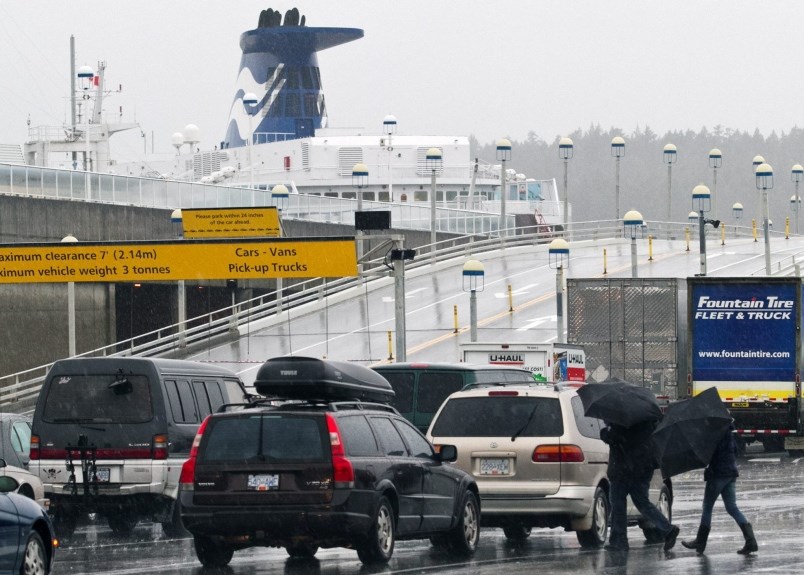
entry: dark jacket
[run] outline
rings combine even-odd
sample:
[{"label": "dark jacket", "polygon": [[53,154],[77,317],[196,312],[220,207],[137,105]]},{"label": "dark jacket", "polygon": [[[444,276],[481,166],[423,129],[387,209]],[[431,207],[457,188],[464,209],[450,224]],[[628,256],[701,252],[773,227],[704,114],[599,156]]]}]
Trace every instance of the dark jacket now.
[{"label": "dark jacket", "polygon": [[739,477],[736,459],[737,453],[737,448],[732,426],[722,437],[717,446],[708,466],[705,470],[704,477],[707,481],[717,478]]},{"label": "dark jacket", "polygon": [[652,434],[656,426],[656,421],[647,421],[628,428],[613,424],[602,429],[600,435],[601,439],[610,446],[608,469],[607,473],[611,480],[620,480],[631,477],[640,476],[649,471],[658,468],[654,445],[652,439]]}]

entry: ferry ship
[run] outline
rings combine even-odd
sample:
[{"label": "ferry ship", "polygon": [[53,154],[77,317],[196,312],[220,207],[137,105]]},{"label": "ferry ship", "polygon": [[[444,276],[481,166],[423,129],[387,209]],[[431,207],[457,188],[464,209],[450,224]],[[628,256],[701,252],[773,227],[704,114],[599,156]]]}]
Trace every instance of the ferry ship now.
[{"label": "ferry ship", "polygon": [[[261,11],[257,27],[240,34],[242,57],[224,138],[211,150],[199,150],[198,128],[191,124],[171,137],[176,156],[124,162],[111,158],[109,138],[119,131],[139,127],[107,120],[103,114],[105,63],[100,62],[96,73],[72,74],[84,83],[74,88],[72,124],[55,127],[31,127],[24,148],[25,164],[184,181],[270,192],[278,184],[284,184],[291,193],[350,199],[361,195],[360,200],[399,204],[430,205],[434,186],[438,207],[516,215],[517,225],[560,225],[564,217],[555,179],[535,180],[501,164],[484,163],[472,157],[468,136],[407,135],[396,132],[396,118],[389,113],[374,130],[341,129],[330,126],[317,52],[362,38],[363,31],[356,28],[311,27],[295,7],[283,14],[270,9]],[[354,167],[363,164],[368,175],[358,188],[353,179]],[[442,155],[436,166],[426,158],[434,148]],[[254,199],[270,195],[256,193]]]}]

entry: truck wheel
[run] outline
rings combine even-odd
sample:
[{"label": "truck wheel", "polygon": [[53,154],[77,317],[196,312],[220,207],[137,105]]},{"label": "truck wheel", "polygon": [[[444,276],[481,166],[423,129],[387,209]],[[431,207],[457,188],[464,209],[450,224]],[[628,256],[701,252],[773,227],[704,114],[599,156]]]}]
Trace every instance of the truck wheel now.
[{"label": "truck wheel", "polygon": [[778,436],[769,436],[771,437],[763,438],[762,441],[764,451],[768,453],[773,452],[784,451],[784,437]]},{"label": "truck wheel", "polygon": [[603,488],[598,486],[595,491],[593,502],[592,517],[592,527],[588,530],[576,532],[576,536],[581,546],[585,548],[596,548],[601,546],[605,543],[608,527],[608,521],[610,509],[608,497],[606,492]]}]

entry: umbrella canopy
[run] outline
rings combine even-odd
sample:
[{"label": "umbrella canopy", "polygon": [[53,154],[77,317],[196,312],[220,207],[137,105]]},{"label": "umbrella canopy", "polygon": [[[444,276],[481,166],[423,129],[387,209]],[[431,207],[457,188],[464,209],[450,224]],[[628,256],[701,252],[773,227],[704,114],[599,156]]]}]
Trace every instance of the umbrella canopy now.
[{"label": "umbrella canopy", "polygon": [[709,388],[695,397],[670,404],[661,422],[654,431],[653,438],[658,454],[661,469],[665,478],[694,469],[702,468],[708,465],[719,442],[730,427],[732,418],[715,388]]},{"label": "umbrella canopy", "polygon": [[658,420],[661,416],[661,409],[652,391],[648,389],[630,384],[622,381],[611,383],[587,384],[577,390],[584,407],[585,415],[598,418],[610,423],[619,425],[627,428],[639,423],[649,420]]}]

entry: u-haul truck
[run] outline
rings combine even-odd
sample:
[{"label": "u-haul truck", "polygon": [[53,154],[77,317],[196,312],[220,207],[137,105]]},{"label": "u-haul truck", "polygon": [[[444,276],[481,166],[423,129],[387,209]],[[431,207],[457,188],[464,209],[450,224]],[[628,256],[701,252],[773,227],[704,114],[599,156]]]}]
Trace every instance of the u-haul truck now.
[{"label": "u-haul truck", "polygon": [[582,346],[570,344],[548,344],[481,342],[461,343],[461,361],[468,363],[512,366],[532,371],[535,381],[556,382],[565,381],[586,382],[585,354]]}]

